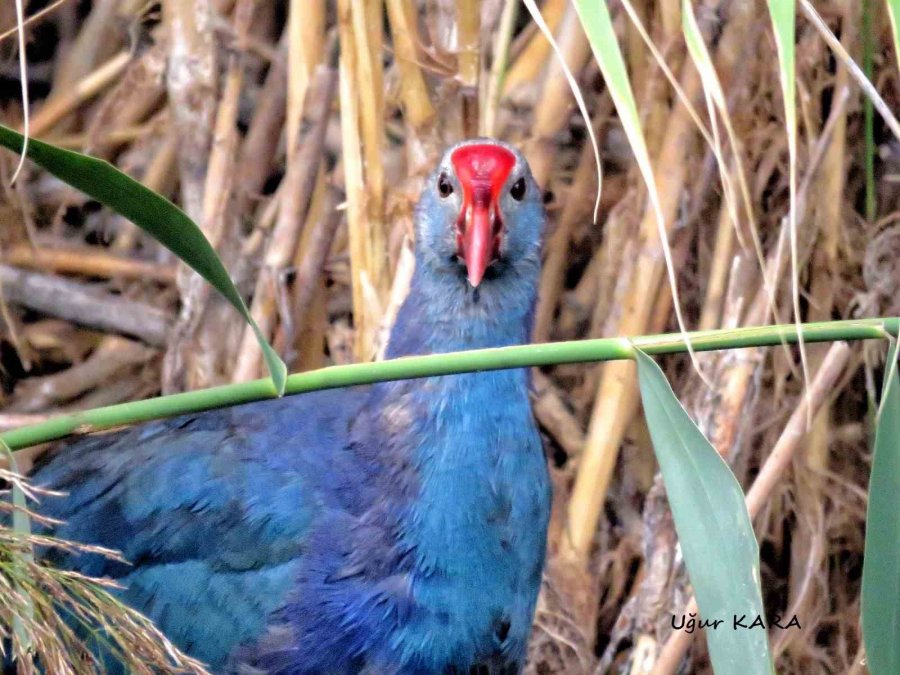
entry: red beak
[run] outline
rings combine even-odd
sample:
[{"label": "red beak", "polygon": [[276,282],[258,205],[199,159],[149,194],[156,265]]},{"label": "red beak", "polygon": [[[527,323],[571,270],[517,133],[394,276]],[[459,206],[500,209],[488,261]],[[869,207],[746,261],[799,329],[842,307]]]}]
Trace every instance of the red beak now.
[{"label": "red beak", "polygon": [[480,284],[489,265],[498,255],[502,237],[502,216],[499,206],[499,193],[516,162],[515,156],[509,151],[499,146],[490,144],[473,144],[460,147],[452,153],[451,160],[463,189],[463,205],[457,221],[458,254],[464,259],[470,285],[475,288]]}]

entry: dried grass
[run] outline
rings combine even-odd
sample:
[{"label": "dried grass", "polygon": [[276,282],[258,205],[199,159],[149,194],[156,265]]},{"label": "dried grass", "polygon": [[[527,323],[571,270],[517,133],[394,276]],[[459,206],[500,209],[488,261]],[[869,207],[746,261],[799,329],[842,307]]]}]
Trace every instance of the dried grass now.
[{"label": "dried grass", "polygon": [[[28,674],[42,672],[76,675],[105,672],[112,663],[121,663],[128,672],[150,675],[161,673],[207,673],[202,664],[182,653],[144,616],[120,602],[113,594],[118,585],[111,580],[86,576],[71,570],[57,569],[35,558],[34,550],[53,548],[71,555],[97,554],[125,562],[116,551],[37,534],[25,534],[0,525],[0,661],[8,657],[15,662],[19,673]],[[34,501],[41,497],[53,497],[52,493],[32,488],[22,477],[0,468],[0,484],[14,485]],[[9,502],[9,490],[0,490],[0,522],[11,516],[14,508]],[[27,514],[34,524],[48,526],[53,522],[28,509]]]}]

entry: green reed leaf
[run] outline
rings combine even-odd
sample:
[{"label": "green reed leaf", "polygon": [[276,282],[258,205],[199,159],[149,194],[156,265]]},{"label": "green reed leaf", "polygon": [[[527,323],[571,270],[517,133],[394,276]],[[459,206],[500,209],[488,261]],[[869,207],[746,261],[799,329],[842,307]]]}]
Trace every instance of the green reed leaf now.
[{"label": "green reed leaf", "polygon": [[876,430],[868,500],[861,603],[863,634],[869,671],[874,675],[900,673],[900,590],[900,378],[897,371],[897,343],[893,343],[889,351],[881,405]]},{"label": "green reed leaf", "polygon": [[703,621],[723,621],[718,628],[705,630],[710,655],[716,675],[769,675],[773,671],[766,627],[734,628],[734,617],[746,617],[742,623],[749,627],[757,617],[764,617],[760,583],[759,550],[742,489],[727,464],[704,436],[679,402],[660,368],[645,352],[635,349],[639,382],[645,416],[666,489],[684,559]]},{"label": "green reed leaf", "polygon": [[[279,395],[284,394],[287,372],[286,366],[268,343],[254,320],[221,261],[200,229],[180,208],[105,161],[43,142],[31,138],[26,155],[34,162],[63,181],[128,219],[156,239],[211,284],[237,309],[256,334],[276,390]],[[22,135],[0,124],[0,145],[17,153],[21,152],[23,145]]]}]

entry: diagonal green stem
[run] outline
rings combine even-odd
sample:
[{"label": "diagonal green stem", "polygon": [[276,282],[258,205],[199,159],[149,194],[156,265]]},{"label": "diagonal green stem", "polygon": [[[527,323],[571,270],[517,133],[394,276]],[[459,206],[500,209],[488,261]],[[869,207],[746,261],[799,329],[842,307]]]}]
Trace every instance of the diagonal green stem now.
[{"label": "diagonal green stem", "polygon": [[[873,102],[869,96],[863,96],[864,126],[864,136],[865,198],[865,215],[867,224],[873,225],[877,215],[877,208],[875,182],[875,157],[876,151],[874,133],[874,109]],[[874,81],[874,48],[875,38],[872,17],[874,8],[871,0],[864,0],[862,4],[863,69],[866,77],[869,81]]]},{"label": "diagonal green stem", "polygon": [[[381,362],[334,366],[292,375],[287,380],[286,394],[296,394],[318,390],[387,381],[496,369],[629,359],[633,358],[632,344],[649,354],[686,352],[681,334],[664,334],[629,338],[611,338],[526,345],[403,358]],[[0,440],[16,450],[65,437],[124,425],[275,397],[276,393],[269,378],[103,407],[54,418],[44,422],[19,428],[0,434]],[[694,332],[689,334],[693,350],[702,351],[768,346],[797,341],[798,333],[794,325],[770,326]],[[900,318],[889,318],[810,323],[801,325],[804,343],[844,340],[882,339],[899,334]]]}]

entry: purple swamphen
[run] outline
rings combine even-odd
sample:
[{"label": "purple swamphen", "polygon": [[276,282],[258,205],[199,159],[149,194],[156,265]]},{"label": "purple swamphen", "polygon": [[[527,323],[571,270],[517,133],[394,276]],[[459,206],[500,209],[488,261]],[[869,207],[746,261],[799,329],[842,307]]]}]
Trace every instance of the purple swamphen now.
[{"label": "purple swamphen", "polygon": [[[522,668],[542,574],[550,500],[549,473],[528,398],[529,377],[525,368],[427,378],[305,394],[153,422],[124,431],[76,440],[46,456],[33,475],[35,484],[67,492],[65,498],[46,497],[40,512],[65,522],[54,531],[59,537],[121,550],[131,566],[94,555],[47,552],[54,565],[119,581],[122,599],[148,616],[183,650],[209,664],[212,671],[235,673],[518,673]],[[409,294],[400,310],[387,349],[388,358],[526,343],[528,339],[538,283],[543,216],[542,195],[521,155],[513,147],[479,138],[450,147],[426,183],[416,213],[416,267]]]}]

